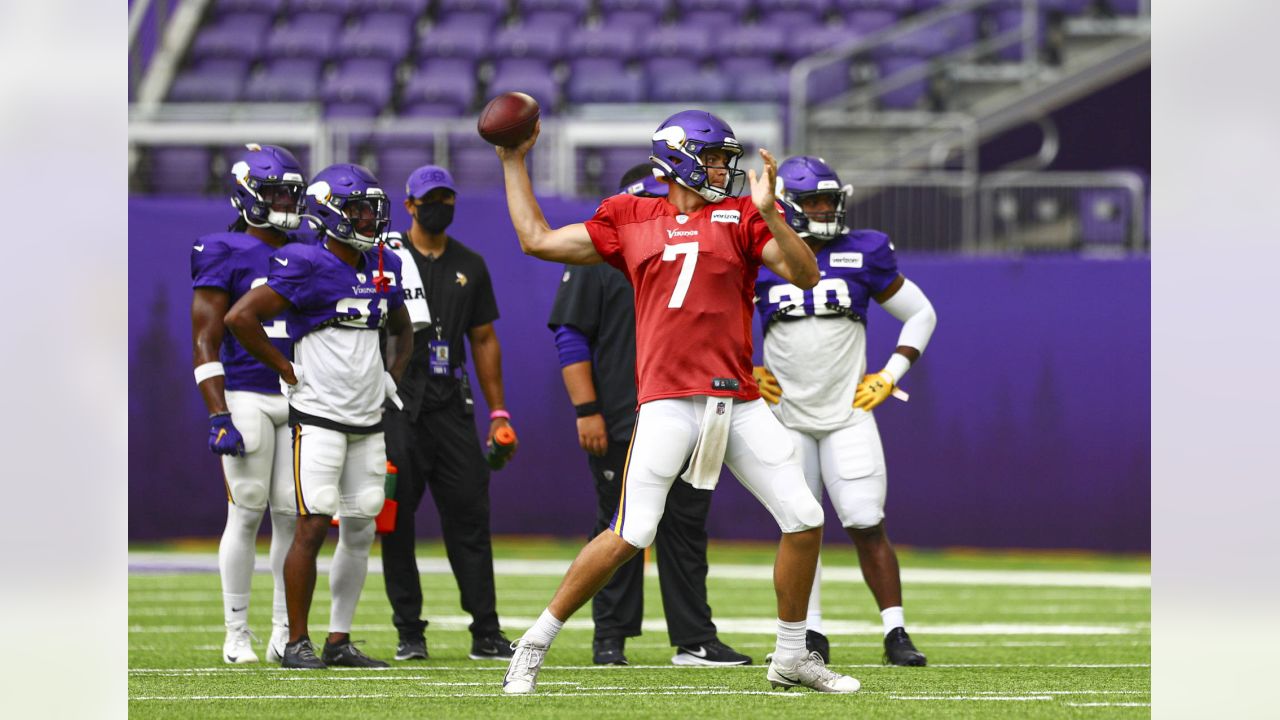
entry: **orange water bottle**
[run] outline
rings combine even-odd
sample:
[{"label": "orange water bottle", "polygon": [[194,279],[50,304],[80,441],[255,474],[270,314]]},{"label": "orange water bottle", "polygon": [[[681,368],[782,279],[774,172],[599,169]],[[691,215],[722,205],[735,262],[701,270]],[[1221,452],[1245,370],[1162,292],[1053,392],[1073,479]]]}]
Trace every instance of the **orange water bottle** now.
[{"label": "orange water bottle", "polygon": [[495,431],[491,448],[485,457],[487,464],[494,470],[500,470],[505,466],[515,448],[517,439],[515,431],[509,426],[503,425]]},{"label": "orange water bottle", "polygon": [[386,464],[385,488],[385,498],[383,507],[375,519],[376,533],[384,535],[395,531],[398,503],[395,499],[398,476],[398,469],[389,459]]}]

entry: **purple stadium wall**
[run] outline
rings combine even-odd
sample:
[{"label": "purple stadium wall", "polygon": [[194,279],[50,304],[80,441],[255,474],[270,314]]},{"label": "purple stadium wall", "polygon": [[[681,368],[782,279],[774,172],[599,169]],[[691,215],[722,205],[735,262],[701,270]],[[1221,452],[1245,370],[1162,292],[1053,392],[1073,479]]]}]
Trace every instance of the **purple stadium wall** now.
[{"label": "purple stadium wall", "polygon": [[[1150,546],[1150,262],[1144,258],[1105,261],[1074,258],[1004,259],[905,256],[902,269],[925,289],[939,310],[939,328],[923,360],[903,384],[913,398],[905,405],[892,401],[877,413],[889,463],[890,489],[887,513],[895,542],[919,546],[975,546],[1147,551]],[[191,378],[188,257],[191,239],[226,226],[232,216],[225,200],[134,198],[130,200],[129,412],[130,539],[218,535],[225,519],[218,461],[207,451],[205,412]],[[492,477],[494,533],[584,536],[594,521],[593,491],[545,322],[561,268],[523,256],[517,247],[500,194],[462,196],[452,233],[487,257],[502,314],[496,326],[503,345],[507,399],[523,444],[515,463]],[[773,539],[777,528],[759,504],[726,473],[714,500],[708,529],[714,538]],[[896,323],[877,308],[871,316],[871,363],[881,363],[896,341]],[[595,209],[591,203],[547,199],[543,206],[552,225],[582,220]],[[429,500],[420,509],[418,530],[425,537],[439,536],[439,520]],[[829,539],[842,536],[830,511]],[[407,217],[397,208],[397,228]]]}]

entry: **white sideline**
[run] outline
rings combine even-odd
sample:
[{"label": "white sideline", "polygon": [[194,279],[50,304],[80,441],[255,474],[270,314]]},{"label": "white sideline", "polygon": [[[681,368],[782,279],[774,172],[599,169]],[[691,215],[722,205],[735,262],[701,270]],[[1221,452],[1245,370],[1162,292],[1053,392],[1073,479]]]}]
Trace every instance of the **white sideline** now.
[{"label": "white sideline", "polygon": [[[1151,588],[1150,573],[1017,570],[977,570],[904,567],[901,572],[903,582],[912,584],[1041,586],[1071,587]],[[217,556],[215,552],[201,553],[129,552],[129,571],[217,572]],[[570,564],[564,560],[530,560],[494,559],[495,575],[562,577]],[[772,579],[772,566],[766,565],[713,564],[709,567],[709,577],[715,579],[768,581]],[[863,583],[861,572],[855,568],[823,567],[822,582]],[[452,575],[452,570],[445,558],[425,558],[418,561],[420,573]],[[267,557],[259,553],[255,569],[262,574],[270,571]],[[369,557],[369,572],[382,573],[380,557]],[[319,562],[320,572],[328,572],[329,558],[321,558]],[[645,568],[648,575],[656,576],[656,565],[650,564]]]}]

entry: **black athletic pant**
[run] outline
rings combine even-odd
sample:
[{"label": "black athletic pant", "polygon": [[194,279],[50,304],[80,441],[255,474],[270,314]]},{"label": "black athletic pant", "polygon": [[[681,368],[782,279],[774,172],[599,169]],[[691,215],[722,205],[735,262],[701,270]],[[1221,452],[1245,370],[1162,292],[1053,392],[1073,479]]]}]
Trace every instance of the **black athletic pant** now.
[{"label": "black athletic pant", "polygon": [[[669,492],[663,516],[657,528],[655,543],[660,586],[670,642],[673,646],[696,645],[715,638],[717,633],[707,601],[707,536],[705,524],[711,501],[711,491],[694,489],[691,485],[677,478]],[[610,581],[591,601],[596,638],[633,637],[640,635],[643,615],[643,552],[618,569]],[[606,457],[587,456],[595,479],[598,503],[597,520],[592,537],[606,530],[618,509],[622,479],[628,448],[626,443],[611,442]]]},{"label": "black athletic pant", "polygon": [[393,610],[393,621],[402,639],[421,637],[427,623],[421,619],[423,599],[415,554],[415,512],[428,486],[439,512],[447,555],[460,591],[461,607],[474,618],[469,630],[477,637],[498,632],[490,525],[489,469],[483,458],[472,417],[464,413],[461,399],[444,408],[421,411],[416,422],[411,422],[407,413],[388,408],[384,420],[388,459],[398,467],[396,498],[398,505],[395,531],[381,539],[386,593]]}]

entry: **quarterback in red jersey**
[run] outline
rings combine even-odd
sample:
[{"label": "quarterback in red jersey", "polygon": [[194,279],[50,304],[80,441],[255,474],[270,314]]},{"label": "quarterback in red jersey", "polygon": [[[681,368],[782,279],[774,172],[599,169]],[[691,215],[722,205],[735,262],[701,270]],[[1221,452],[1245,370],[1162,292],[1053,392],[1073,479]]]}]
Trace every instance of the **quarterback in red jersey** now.
[{"label": "quarterback in red jersey", "polygon": [[539,132],[516,148],[496,148],[503,165],[509,211],[523,251],[548,261],[581,265],[607,261],[627,274],[635,290],[639,413],[622,480],[622,501],[608,532],[600,533],[580,552],[546,610],[518,642],[502,687],[506,693],[533,693],[546,653],[565,620],[602,588],[617,568],[653,541],[671,484],[679,479],[700,488],[713,488],[723,463],[769,509],[782,531],[774,574],[778,603],[778,641],[766,678],[776,687],[806,686],[822,692],[855,692],[861,683],[827,669],[819,655],[805,655],[805,615],[821,541],[822,508],[807,489],[800,461],[790,437],[765,405],[752,378],[751,303],[757,271],[762,264],[799,287],[812,288],[820,277],[814,254],[785,222],[774,197],[777,162],[762,148],[763,173],[749,172],[750,198],[734,198],[744,173],[735,166],[744,151],[727,123],[708,112],[690,110],[669,117],[652,136],[654,174],[670,186],[667,198],[610,197],[589,221],[552,230],[537,204],[524,161]]}]

